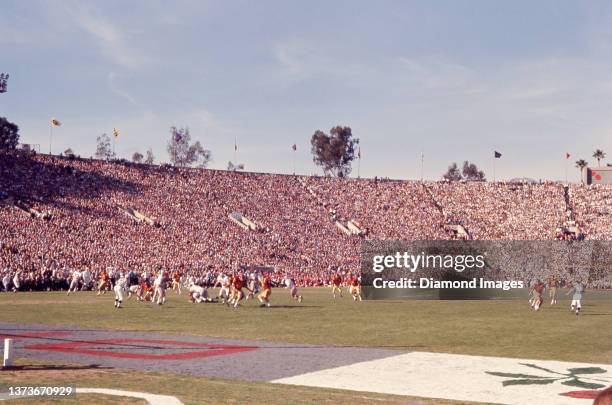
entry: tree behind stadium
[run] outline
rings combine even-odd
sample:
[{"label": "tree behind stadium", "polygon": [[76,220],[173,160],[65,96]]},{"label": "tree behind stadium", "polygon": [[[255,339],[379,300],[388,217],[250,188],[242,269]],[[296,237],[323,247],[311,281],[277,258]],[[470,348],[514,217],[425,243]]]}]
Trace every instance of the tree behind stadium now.
[{"label": "tree behind stadium", "polygon": [[483,171],[478,168],[475,164],[464,160],[462,171],[463,178],[468,181],[486,181],[485,175]]},{"label": "tree behind stadium", "polygon": [[229,161],[227,166],[227,170],[230,171],[244,171],[245,167],[245,165],[241,163],[240,164],[236,164],[230,161]]},{"label": "tree behind stadium", "polygon": [[191,136],[188,128],[182,128],[170,127],[171,137],[167,145],[167,149],[171,162],[174,166],[185,167],[191,166],[195,164],[199,167],[205,168],[212,159],[211,151],[203,148],[199,141],[197,141],[193,144],[191,144]]},{"label": "tree behind stadium", "polygon": [[152,148],[149,148],[146,152],[146,158],[144,163],[150,165],[154,164],[155,158],[155,157],[153,153]]},{"label": "tree behind stadium", "polygon": [[359,144],[359,139],[353,137],[352,132],[350,127],[346,127],[336,126],[330,130],[330,135],[325,134],[322,130],[317,130],[313,135],[311,139],[312,152],[314,163],[321,167],[326,175],[335,175],[339,177],[344,177],[350,174],[351,170],[351,163],[355,157],[355,145]]},{"label": "tree behind stadium", "polygon": [[144,156],[139,152],[134,152],[134,153],[132,156],[132,161],[139,164],[143,162]]},{"label": "tree behind stadium", "polygon": [[486,181],[485,173],[474,164],[464,160],[463,166],[461,172],[459,169],[457,163],[452,163],[448,168],[446,172],[442,177],[444,180],[451,181]]},{"label": "tree behind stadium", "polygon": [[16,124],[10,122],[5,118],[0,116],[0,151],[4,151],[13,150],[17,147],[19,139],[18,128]]},{"label": "tree behind stadium", "polygon": [[104,159],[109,160],[114,158],[115,154],[111,146],[111,141],[109,136],[105,133],[96,138],[97,145],[96,148],[95,157],[98,159]]}]

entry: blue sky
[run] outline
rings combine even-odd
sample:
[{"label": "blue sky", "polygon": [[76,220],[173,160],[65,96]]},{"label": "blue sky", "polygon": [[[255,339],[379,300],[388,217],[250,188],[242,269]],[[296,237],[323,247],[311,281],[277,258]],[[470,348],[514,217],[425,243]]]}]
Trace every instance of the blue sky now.
[{"label": "blue sky", "polygon": [[[238,138],[238,162],[245,163],[247,170],[292,173],[292,144],[297,142],[296,167],[298,173],[315,173],[308,141],[316,129],[326,130],[337,124],[351,126],[362,145],[361,176],[420,177],[420,152],[425,152],[425,177],[437,180],[451,161],[471,160],[483,168],[491,179],[494,148],[504,153],[496,167],[497,178],[525,177],[563,179],[566,150],[572,154],[571,163],[581,156],[593,163],[592,150],[600,147],[612,155],[612,3],[563,1],[202,1],[68,1],[4,0],[0,6],[0,70],[11,74],[8,93],[0,95],[0,113],[19,125],[23,142],[40,144],[42,151],[48,151],[49,117],[57,117],[65,124],[54,131],[54,153],[70,147],[84,157],[95,153],[95,137],[116,127],[122,130],[115,149],[122,158],[151,147],[159,161],[168,159],[165,148],[170,126],[189,126],[193,138],[213,151],[212,168],[224,168],[233,157],[234,138]],[[570,179],[580,178],[571,164]]]}]

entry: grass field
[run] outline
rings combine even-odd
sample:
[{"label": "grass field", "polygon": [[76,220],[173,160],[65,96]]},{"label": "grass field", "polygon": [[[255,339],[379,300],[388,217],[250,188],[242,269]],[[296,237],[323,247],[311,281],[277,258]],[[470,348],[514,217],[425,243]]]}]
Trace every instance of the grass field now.
[{"label": "grass field", "polygon": [[[122,310],[113,309],[113,294],[98,296],[89,292],[68,296],[61,292],[0,294],[0,320],[26,323],[81,326],[91,328],[161,332],[218,337],[345,346],[388,347],[409,351],[427,351],[602,363],[612,364],[612,300],[587,301],[580,316],[573,315],[568,309],[569,301],[563,300],[554,307],[546,306],[539,312],[531,311],[526,301],[374,301],[354,302],[347,297],[333,301],[329,289],[303,289],[304,301],[301,305],[291,300],[286,290],[273,290],[272,308],[261,308],[252,300],[235,309],[219,304],[190,304],[184,294],[169,293],[166,305],[160,307],[147,303],[128,301]],[[47,366],[43,362],[21,359],[22,369],[0,372],[0,383],[22,383],[26,381],[50,384],[78,384],[82,386],[122,389],[176,396],[185,403],[225,403],[240,404],[246,401],[273,404],[308,404],[312,403],[347,404],[457,404],[462,402],[447,401],[348,391],[227,380],[192,376],[93,368],[74,365]],[[79,403],[142,403],[141,399],[109,398],[102,395],[79,395]],[[58,403],[78,403],[73,398]]]},{"label": "grass field", "polygon": [[[91,369],[69,365],[47,369],[44,364],[32,364],[32,360],[22,360],[17,363],[24,364],[23,368],[13,371],[1,371],[0,376],[0,384],[22,384],[26,381],[49,385],[75,385],[78,381],[78,386],[92,388],[110,388],[175,396],[186,404],[229,404],[262,403],[272,405],[299,404],[339,404],[364,405],[373,403],[395,405],[426,405],[439,404],[443,405],[472,404],[466,402],[416,398],[341,390],[326,389],[264,383],[257,383],[178,375],[111,369]],[[37,404],[74,404],[79,403],[96,404],[142,404],[147,403],[139,399],[78,394],[76,398],[61,400],[36,401]],[[7,402],[14,403],[33,403],[28,399]]]},{"label": "grass field", "polygon": [[124,309],[116,310],[113,306],[113,294],[98,296],[89,292],[68,296],[61,292],[41,293],[0,294],[0,320],[27,323],[70,325],[94,328],[161,332],[272,341],[348,346],[387,347],[408,350],[457,353],[612,364],[612,300],[585,301],[582,315],[578,317],[569,312],[569,300],[561,300],[554,308],[546,305],[538,312],[531,311],[526,300],[512,301],[375,301],[353,302],[348,296],[333,302],[329,289],[303,289],[304,301],[301,305],[290,300],[287,290],[275,289],[272,296],[273,308],[260,308],[252,300],[236,310],[219,304],[190,304],[184,294],[179,296],[170,291],[166,305],[159,307],[146,303],[127,301]]}]

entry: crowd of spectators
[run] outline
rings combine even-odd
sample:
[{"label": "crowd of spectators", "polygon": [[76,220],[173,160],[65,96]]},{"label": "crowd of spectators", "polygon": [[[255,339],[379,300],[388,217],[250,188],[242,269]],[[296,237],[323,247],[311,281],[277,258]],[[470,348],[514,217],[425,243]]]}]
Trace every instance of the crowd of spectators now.
[{"label": "crowd of spectators", "polygon": [[449,223],[460,223],[468,230],[471,239],[488,240],[544,240],[553,238],[555,229],[565,221],[567,208],[564,197],[563,186],[554,182],[549,184],[489,182],[456,182],[451,184],[444,182],[427,183],[442,208]]},{"label": "crowd of spectators", "polygon": [[570,192],[574,215],[578,226],[582,229],[589,239],[602,240],[610,240],[612,227],[612,187],[603,185],[592,185],[588,186],[582,185],[570,186]]},{"label": "crowd of spectators", "polygon": [[[19,273],[24,285],[34,285],[35,289],[58,288],[74,269],[88,269],[94,278],[104,269],[111,268],[143,272],[164,269],[195,275],[214,274],[242,266],[273,268],[279,274],[291,276],[301,286],[326,285],[335,271],[357,273],[360,267],[360,244],[363,239],[396,240],[452,239],[456,236],[444,226],[461,223],[472,239],[509,239],[530,240],[555,239],[554,230],[568,218],[563,186],[556,184],[456,183],[329,178],[234,172],[90,160],[40,155],[4,155],[0,160],[0,271]],[[606,239],[612,233],[611,187],[576,187],[571,189],[577,221],[586,231],[587,238]],[[243,229],[228,217],[236,212],[256,223],[256,229]],[[337,223],[356,223],[363,231],[358,235],[348,235],[338,230]],[[126,214],[127,209],[136,210],[152,220],[150,224]]]}]

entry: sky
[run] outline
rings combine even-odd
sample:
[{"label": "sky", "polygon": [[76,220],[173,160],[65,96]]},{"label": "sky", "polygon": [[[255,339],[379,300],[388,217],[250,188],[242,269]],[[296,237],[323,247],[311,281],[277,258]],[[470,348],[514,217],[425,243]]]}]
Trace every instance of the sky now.
[{"label": "sky", "polygon": [[[49,152],[49,119],[54,116],[64,124],[53,130],[53,153],[70,148],[83,157],[93,156],[97,137],[117,127],[121,133],[114,146],[119,157],[128,158],[151,147],[158,161],[167,161],[166,144],[171,126],[190,128],[191,136],[213,152],[210,168],[225,169],[229,160],[244,164],[248,171],[290,173],[306,174],[321,173],[312,162],[309,137],[318,129],[328,132],[334,125],[350,126],[361,144],[362,162],[354,161],[352,176],[412,179],[421,177],[421,152],[425,179],[439,179],[450,163],[468,160],[480,166],[489,178],[506,179],[521,177],[562,180],[568,167],[570,180],[580,180],[574,162],[581,157],[596,166],[592,154],[596,147],[608,152],[612,162],[612,3],[607,1],[374,1],[271,1],[172,1],[150,0],[103,1],[3,0],[0,4],[0,72],[9,72],[8,92],[0,95],[0,114],[20,126],[21,142],[40,145],[41,152]],[[494,162],[494,149],[504,154]],[[234,157],[235,139],[239,147]]]}]

